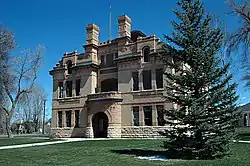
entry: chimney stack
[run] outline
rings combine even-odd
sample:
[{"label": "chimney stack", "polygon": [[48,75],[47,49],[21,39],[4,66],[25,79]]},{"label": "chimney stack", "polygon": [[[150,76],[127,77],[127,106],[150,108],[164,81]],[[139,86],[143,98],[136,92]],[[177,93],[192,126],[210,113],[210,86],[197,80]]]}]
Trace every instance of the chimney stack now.
[{"label": "chimney stack", "polygon": [[131,37],[131,20],[128,16],[124,15],[123,16],[119,16],[118,21],[119,27],[119,31],[118,29],[119,33],[119,38],[122,37],[126,37],[124,36]]},{"label": "chimney stack", "polygon": [[86,45],[93,44],[97,46],[98,44],[99,28],[97,25],[93,24],[89,24],[86,28],[87,34],[86,41]]}]

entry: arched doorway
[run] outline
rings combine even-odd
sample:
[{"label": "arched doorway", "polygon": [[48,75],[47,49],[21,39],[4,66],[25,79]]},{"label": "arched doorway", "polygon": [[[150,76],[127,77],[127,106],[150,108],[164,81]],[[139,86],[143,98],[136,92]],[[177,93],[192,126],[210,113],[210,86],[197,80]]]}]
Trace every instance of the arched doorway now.
[{"label": "arched doorway", "polygon": [[93,128],[94,138],[106,138],[107,136],[108,123],[108,119],[107,115],[103,112],[98,112],[100,113],[96,113],[93,117],[92,120],[92,124]]}]

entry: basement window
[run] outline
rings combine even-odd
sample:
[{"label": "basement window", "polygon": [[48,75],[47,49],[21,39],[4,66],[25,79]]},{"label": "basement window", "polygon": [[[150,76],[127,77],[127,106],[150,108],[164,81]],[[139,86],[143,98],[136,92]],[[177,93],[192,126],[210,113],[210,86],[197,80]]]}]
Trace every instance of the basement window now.
[{"label": "basement window", "polygon": [[66,84],[66,97],[72,97],[72,81],[67,81]]}]

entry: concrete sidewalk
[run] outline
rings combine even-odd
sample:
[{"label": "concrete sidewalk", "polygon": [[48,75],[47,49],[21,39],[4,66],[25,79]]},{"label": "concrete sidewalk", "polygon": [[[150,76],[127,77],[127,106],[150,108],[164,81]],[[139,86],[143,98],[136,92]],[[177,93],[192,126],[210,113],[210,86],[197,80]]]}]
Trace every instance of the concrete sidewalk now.
[{"label": "concrete sidewalk", "polygon": [[[23,144],[17,145],[1,146],[0,145],[0,150],[9,149],[22,148],[27,147],[40,146],[49,145],[65,143],[71,142],[86,141],[90,141],[107,140],[112,140],[117,139],[115,140],[121,139],[119,140],[123,139],[127,139],[125,138],[61,138],[61,140],[59,141],[44,142],[38,143]],[[235,141],[235,140],[232,142],[246,143],[250,143],[250,141]]]},{"label": "concrete sidewalk", "polygon": [[88,138],[63,138],[59,141],[44,142],[38,143],[23,144],[17,145],[12,145],[4,146],[0,146],[0,150],[9,149],[20,148],[29,147],[38,146],[49,145],[58,144],[70,142],[84,141],[89,140],[107,140],[107,138],[92,138],[94,139]]}]

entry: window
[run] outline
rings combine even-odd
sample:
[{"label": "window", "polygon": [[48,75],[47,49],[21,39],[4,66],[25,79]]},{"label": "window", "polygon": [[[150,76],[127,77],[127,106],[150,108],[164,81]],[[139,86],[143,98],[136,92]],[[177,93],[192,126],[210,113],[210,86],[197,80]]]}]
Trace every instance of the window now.
[{"label": "window", "polygon": [[163,70],[161,69],[156,69],[156,87],[157,89],[162,88],[163,88]]},{"label": "window", "polygon": [[66,127],[71,127],[71,111],[66,111]]},{"label": "window", "polygon": [[79,110],[75,110],[75,126],[76,128],[79,127],[79,121],[80,117],[79,114],[80,116],[79,112],[81,112]]},{"label": "window", "polygon": [[133,91],[138,91],[139,89],[139,77],[138,72],[132,72],[132,76],[133,86]]},{"label": "window", "polygon": [[145,106],[143,107],[144,113],[144,122],[146,126],[152,126],[152,106]]},{"label": "window", "polygon": [[58,127],[61,128],[62,128],[62,111],[58,111]]},{"label": "window", "polygon": [[105,63],[105,59],[103,58],[105,58],[103,54],[101,57],[101,65],[104,65]]},{"label": "window", "polygon": [[80,85],[81,81],[82,80],[78,79],[76,81],[75,93],[76,91],[76,96],[80,96]]},{"label": "window", "polygon": [[115,53],[115,58],[118,58],[118,53]]},{"label": "window", "polygon": [[152,89],[152,85],[151,82],[152,82],[151,79],[152,81],[151,74],[151,70],[145,70],[147,71],[143,71],[143,88],[144,90],[151,89]]},{"label": "window", "polygon": [[58,84],[59,92],[59,98],[63,98],[63,90],[64,90],[63,86],[63,82],[59,82]]},{"label": "window", "polygon": [[67,72],[68,74],[72,74],[72,62],[70,60],[67,64]]},{"label": "window", "polygon": [[143,48],[143,52],[144,62],[149,62],[150,60],[150,54],[149,56],[150,52],[150,48],[147,46]]},{"label": "window", "polygon": [[164,126],[165,122],[164,117],[164,106],[162,105],[158,105],[156,106],[157,112],[157,116],[158,126]]},{"label": "window", "polygon": [[133,125],[135,126],[139,126],[139,106],[134,106],[133,108],[132,106],[133,116]]},{"label": "window", "polygon": [[247,122],[248,124],[248,118],[247,114],[244,114],[244,126],[248,126]]},{"label": "window", "polygon": [[111,66],[113,63],[113,54],[108,54],[106,57],[106,64],[107,66]]},{"label": "window", "polygon": [[68,97],[72,97],[72,81],[67,81],[66,84],[66,96]]}]

